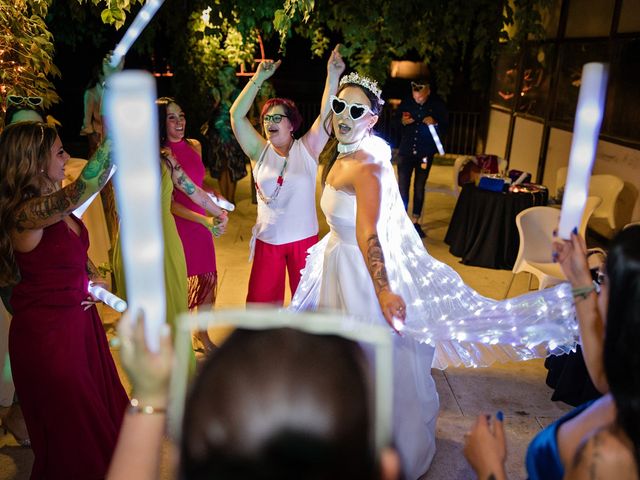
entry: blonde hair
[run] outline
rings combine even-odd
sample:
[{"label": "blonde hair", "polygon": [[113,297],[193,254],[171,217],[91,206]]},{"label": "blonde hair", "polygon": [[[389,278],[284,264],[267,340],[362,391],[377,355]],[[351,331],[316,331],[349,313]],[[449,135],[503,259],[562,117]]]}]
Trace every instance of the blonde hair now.
[{"label": "blonde hair", "polygon": [[20,276],[16,262],[10,234],[16,227],[16,220],[15,215],[18,208],[25,200],[41,195],[41,180],[48,167],[51,156],[51,149],[57,137],[56,129],[48,124],[37,122],[20,122],[6,127],[0,136],[0,286],[12,286],[19,282]]}]

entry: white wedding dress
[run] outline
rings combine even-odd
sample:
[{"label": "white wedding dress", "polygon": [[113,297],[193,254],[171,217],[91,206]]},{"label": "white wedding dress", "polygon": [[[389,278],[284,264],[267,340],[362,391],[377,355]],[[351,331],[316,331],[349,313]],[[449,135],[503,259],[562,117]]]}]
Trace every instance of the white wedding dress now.
[{"label": "white wedding dress", "polygon": [[[547,355],[549,350],[566,351],[574,347],[577,340],[577,330],[570,287],[566,284],[503,301],[498,301],[481,296],[465,284],[454,270],[429,255],[405,211],[390,160],[390,149],[382,139],[371,136],[360,145],[375,157],[382,167],[381,181],[382,197],[377,228],[391,290],[402,297],[406,304],[406,320],[401,336],[394,334],[394,368],[393,427],[394,443],[400,454],[404,476],[415,480],[427,470],[435,452],[435,424],[438,411],[438,397],[430,371],[430,367],[443,368],[450,365],[481,366],[497,361],[528,359]],[[386,325],[367,267],[356,241],[356,196],[326,185],[321,198],[321,206],[331,231],[310,250],[301,280],[290,307],[295,310],[330,309],[356,317],[365,324]]]}]

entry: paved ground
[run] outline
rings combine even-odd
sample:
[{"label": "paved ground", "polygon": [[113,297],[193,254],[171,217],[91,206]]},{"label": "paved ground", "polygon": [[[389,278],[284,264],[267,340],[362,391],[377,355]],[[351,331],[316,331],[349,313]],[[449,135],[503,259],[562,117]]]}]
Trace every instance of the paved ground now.
[{"label": "paved ground", "polygon": [[[505,423],[509,445],[508,471],[511,479],[526,479],[523,462],[527,444],[535,433],[568,410],[568,406],[550,401],[551,390],[544,383],[546,372],[540,360],[518,363],[502,364],[480,369],[452,369],[432,372],[437,384],[441,406],[438,424],[436,457],[430,470],[423,478],[429,480],[474,478],[461,453],[463,436],[479,413],[486,412],[491,413],[501,410],[505,413]],[[216,241],[219,281],[218,308],[244,306],[249,271],[247,256],[251,227],[255,219],[255,205],[251,204],[249,179],[245,178],[239,185],[236,199],[237,209],[231,216],[227,234]],[[443,241],[455,202],[454,196],[438,193],[427,193],[425,214],[422,224],[427,233],[424,244],[433,256],[455,268],[467,283],[484,295],[496,298],[503,298],[511,276],[510,271],[486,269],[462,265],[449,252]],[[0,432],[0,480],[22,480],[28,478],[33,457],[30,450],[17,447],[11,436]],[[446,184],[451,177],[451,168],[434,166],[431,173],[429,185]],[[527,274],[520,274],[515,280],[510,296],[522,293],[527,289]],[[162,478],[171,479],[168,459],[163,469]],[[321,220],[321,235],[327,231],[326,224]],[[107,322],[113,321],[113,315],[106,314]]]}]

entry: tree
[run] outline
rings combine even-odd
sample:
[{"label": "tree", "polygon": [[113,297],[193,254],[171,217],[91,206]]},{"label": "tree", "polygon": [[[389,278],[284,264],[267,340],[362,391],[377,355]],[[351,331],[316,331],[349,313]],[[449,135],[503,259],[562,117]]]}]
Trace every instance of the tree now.
[{"label": "tree", "polygon": [[53,62],[54,49],[52,36],[43,20],[49,7],[49,0],[16,0],[4,1],[0,2],[0,95],[4,97],[10,95],[42,97],[44,106],[47,107],[59,99],[53,88],[49,77],[60,75],[59,71]]}]

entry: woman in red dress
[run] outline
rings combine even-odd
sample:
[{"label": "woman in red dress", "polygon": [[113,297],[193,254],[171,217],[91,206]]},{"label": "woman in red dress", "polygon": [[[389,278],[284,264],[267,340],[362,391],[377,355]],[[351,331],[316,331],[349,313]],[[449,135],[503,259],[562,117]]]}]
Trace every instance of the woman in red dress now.
[{"label": "woman in red dress", "polygon": [[9,347],[14,383],[20,400],[35,456],[31,479],[99,479],[105,477],[128,400],[117,373],[100,319],[87,289],[89,278],[96,279],[94,269],[88,260],[88,233],[82,222],[71,212],[104,185],[111,163],[106,145],[101,146],[88,163],[77,180],[64,188],[60,187],[68,157],[54,128],[42,123],[24,122],[7,127],[0,137],[0,287],[14,287],[9,300],[14,312],[9,335]]}]

